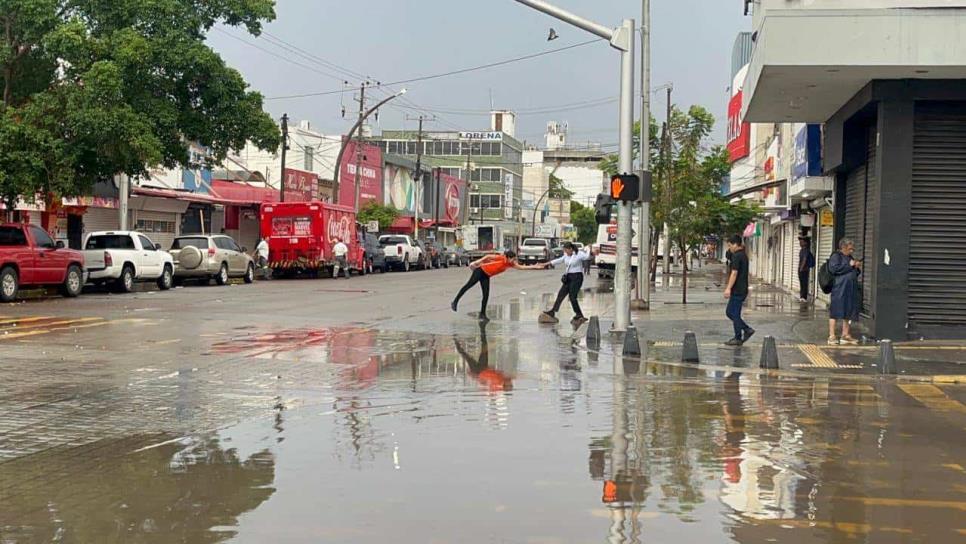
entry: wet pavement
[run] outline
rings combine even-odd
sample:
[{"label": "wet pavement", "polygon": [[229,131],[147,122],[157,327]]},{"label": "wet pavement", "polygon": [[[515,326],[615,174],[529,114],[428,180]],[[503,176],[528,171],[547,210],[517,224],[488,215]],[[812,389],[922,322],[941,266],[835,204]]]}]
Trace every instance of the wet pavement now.
[{"label": "wet pavement", "polygon": [[[445,308],[448,296],[465,278],[465,269],[335,281],[326,280],[81,298],[73,305],[54,299],[0,308],[0,373],[0,543],[68,542],[413,542],[583,543],[588,542],[966,542],[966,386],[877,377],[871,348],[821,349],[840,368],[814,367],[815,322],[821,323],[821,310],[796,307],[781,294],[760,288],[748,321],[779,341],[783,371],[767,374],[756,370],[760,341],[739,350],[719,348],[724,303],[693,290],[697,304],[681,307],[672,281],[654,295],[660,305],[636,319],[648,344],[644,359],[620,358],[618,341],[607,336],[599,351],[586,349],[583,327],[537,325],[536,318],[559,283],[556,273],[510,273],[494,282],[489,324],[481,327],[470,314],[478,300],[472,291],[457,315]],[[911,378],[958,368],[960,351],[913,344],[898,352]],[[581,298],[586,310],[609,325],[609,286],[591,281]],[[699,331],[702,365],[680,365],[680,338],[685,330]],[[932,353],[944,353],[945,360],[929,362]]]}]

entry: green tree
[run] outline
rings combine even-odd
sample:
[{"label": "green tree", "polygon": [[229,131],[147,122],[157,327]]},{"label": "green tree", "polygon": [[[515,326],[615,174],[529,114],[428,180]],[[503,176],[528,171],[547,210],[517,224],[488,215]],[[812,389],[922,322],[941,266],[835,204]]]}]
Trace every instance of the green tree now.
[{"label": "green tree", "polygon": [[378,221],[380,232],[390,227],[399,215],[399,211],[395,208],[391,206],[382,205],[375,202],[370,202],[361,209],[358,215],[358,221],[364,224],[373,221]]},{"label": "green tree", "polygon": [[208,148],[207,166],[221,162],[231,149],[240,149],[250,140],[263,149],[276,149],[281,139],[276,123],[263,110],[263,96],[250,90],[242,77],[205,43],[206,33],[216,24],[240,27],[257,36],[263,22],[274,18],[274,0],[89,0],[0,0],[0,81],[2,104],[0,111],[0,196],[9,205],[20,195],[28,199],[49,193],[70,196],[86,193],[94,183],[120,173],[143,178],[151,167],[199,166],[190,162],[186,142],[195,142]]},{"label": "green tree", "polygon": [[577,228],[577,238],[579,242],[586,244],[595,243],[598,229],[596,221],[595,213],[593,209],[582,205],[575,201],[571,201],[570,215],[571,223]]},{"label": "green tree", "polygon": [[550,198],[567,200],[572,199],[574,192],[566,188],[562,180],[555,175],[551,174],[549,178],[549,190],[548,195]]}]

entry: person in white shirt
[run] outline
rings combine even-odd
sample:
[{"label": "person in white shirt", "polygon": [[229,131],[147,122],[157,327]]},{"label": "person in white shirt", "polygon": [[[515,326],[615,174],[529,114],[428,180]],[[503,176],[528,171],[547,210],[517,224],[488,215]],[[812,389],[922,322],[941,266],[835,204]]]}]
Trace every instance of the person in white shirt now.
[{"label": "person in white shirt", "polygon": [[348,246],[337,237],[334,238],[333,253],[336,259],[336,264],[333,271],[333,277],[338,278],[340,270],[344,270],[346,279],[349,279],[350,273],[347,261]]},{"label": "person in white shirt", "polygon": [[264,279],[272,279],[268,265],[269,251],[269,246],[266,239],[262,238],[257,245],[255,251],[255,257],[257,261],[257,266],[262,271]]},{"label": "person in white shirt", "polygon": [[545,264],[545,268],[552,266],[564,265],[564,273],[561,279],[562,284],[558,292],[553,308],[543,313],[541,321],[557,323],[556,314],[560,309],[564,299],[569,297],[571,305],[575,313],[572,323],[579,324],[586,321],[578,302],[578,297],[584,278],[584,262],[591,259],[592,255],[588,247],[581,251],[576,253],[574,243],[568,242],[564,244],[564,255]]}]

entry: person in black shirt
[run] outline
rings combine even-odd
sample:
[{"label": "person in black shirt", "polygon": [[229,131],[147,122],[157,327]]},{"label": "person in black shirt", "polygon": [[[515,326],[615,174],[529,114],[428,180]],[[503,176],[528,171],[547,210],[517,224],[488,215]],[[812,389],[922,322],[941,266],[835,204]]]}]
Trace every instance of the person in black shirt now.
[{"label": "person in black shirt", "polygon": [[800,300],[808,303],[810,291],[809,287],[811,270],[815,267],[816,263],[815,258],[810,249],[810,242],[808,238],[804,237],[800,237],[800,251],[798,272],[800,285]]},{"label": "person in black shirt", "polygon": [[743,244],[742,236],[734,235],[728,241],[729,249],[732,253],[730,272],[724,296],[728,301],[726,314],[733,324],[735,336],[725,343],[730,346],[739,346],[748,341],[755,332],[741,317],[742,307],[748,295],[749,271],[749,262]]}]

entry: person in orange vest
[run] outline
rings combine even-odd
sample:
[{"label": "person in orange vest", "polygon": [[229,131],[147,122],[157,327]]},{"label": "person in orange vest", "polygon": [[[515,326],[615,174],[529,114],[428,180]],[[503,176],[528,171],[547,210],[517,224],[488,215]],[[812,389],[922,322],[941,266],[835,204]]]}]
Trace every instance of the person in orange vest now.
[{"label": "person in orange vest", "polygon": [[458,309],[458,304],[463,295],[471,288],[479,282],[482,292],[481,310],[479,316],[480,321],[489,321],[486,312],[489,295],[490,278],[500,274],[511,268],[522,270],[536,270],[543,269],[545,265],[523,265],[519,263],[515,251],[507,250],[502,254],[487,255],[471,263],[469,267],[473,270],[468,281],[459,291],[451,304],[451,308],[455,313]]}]

